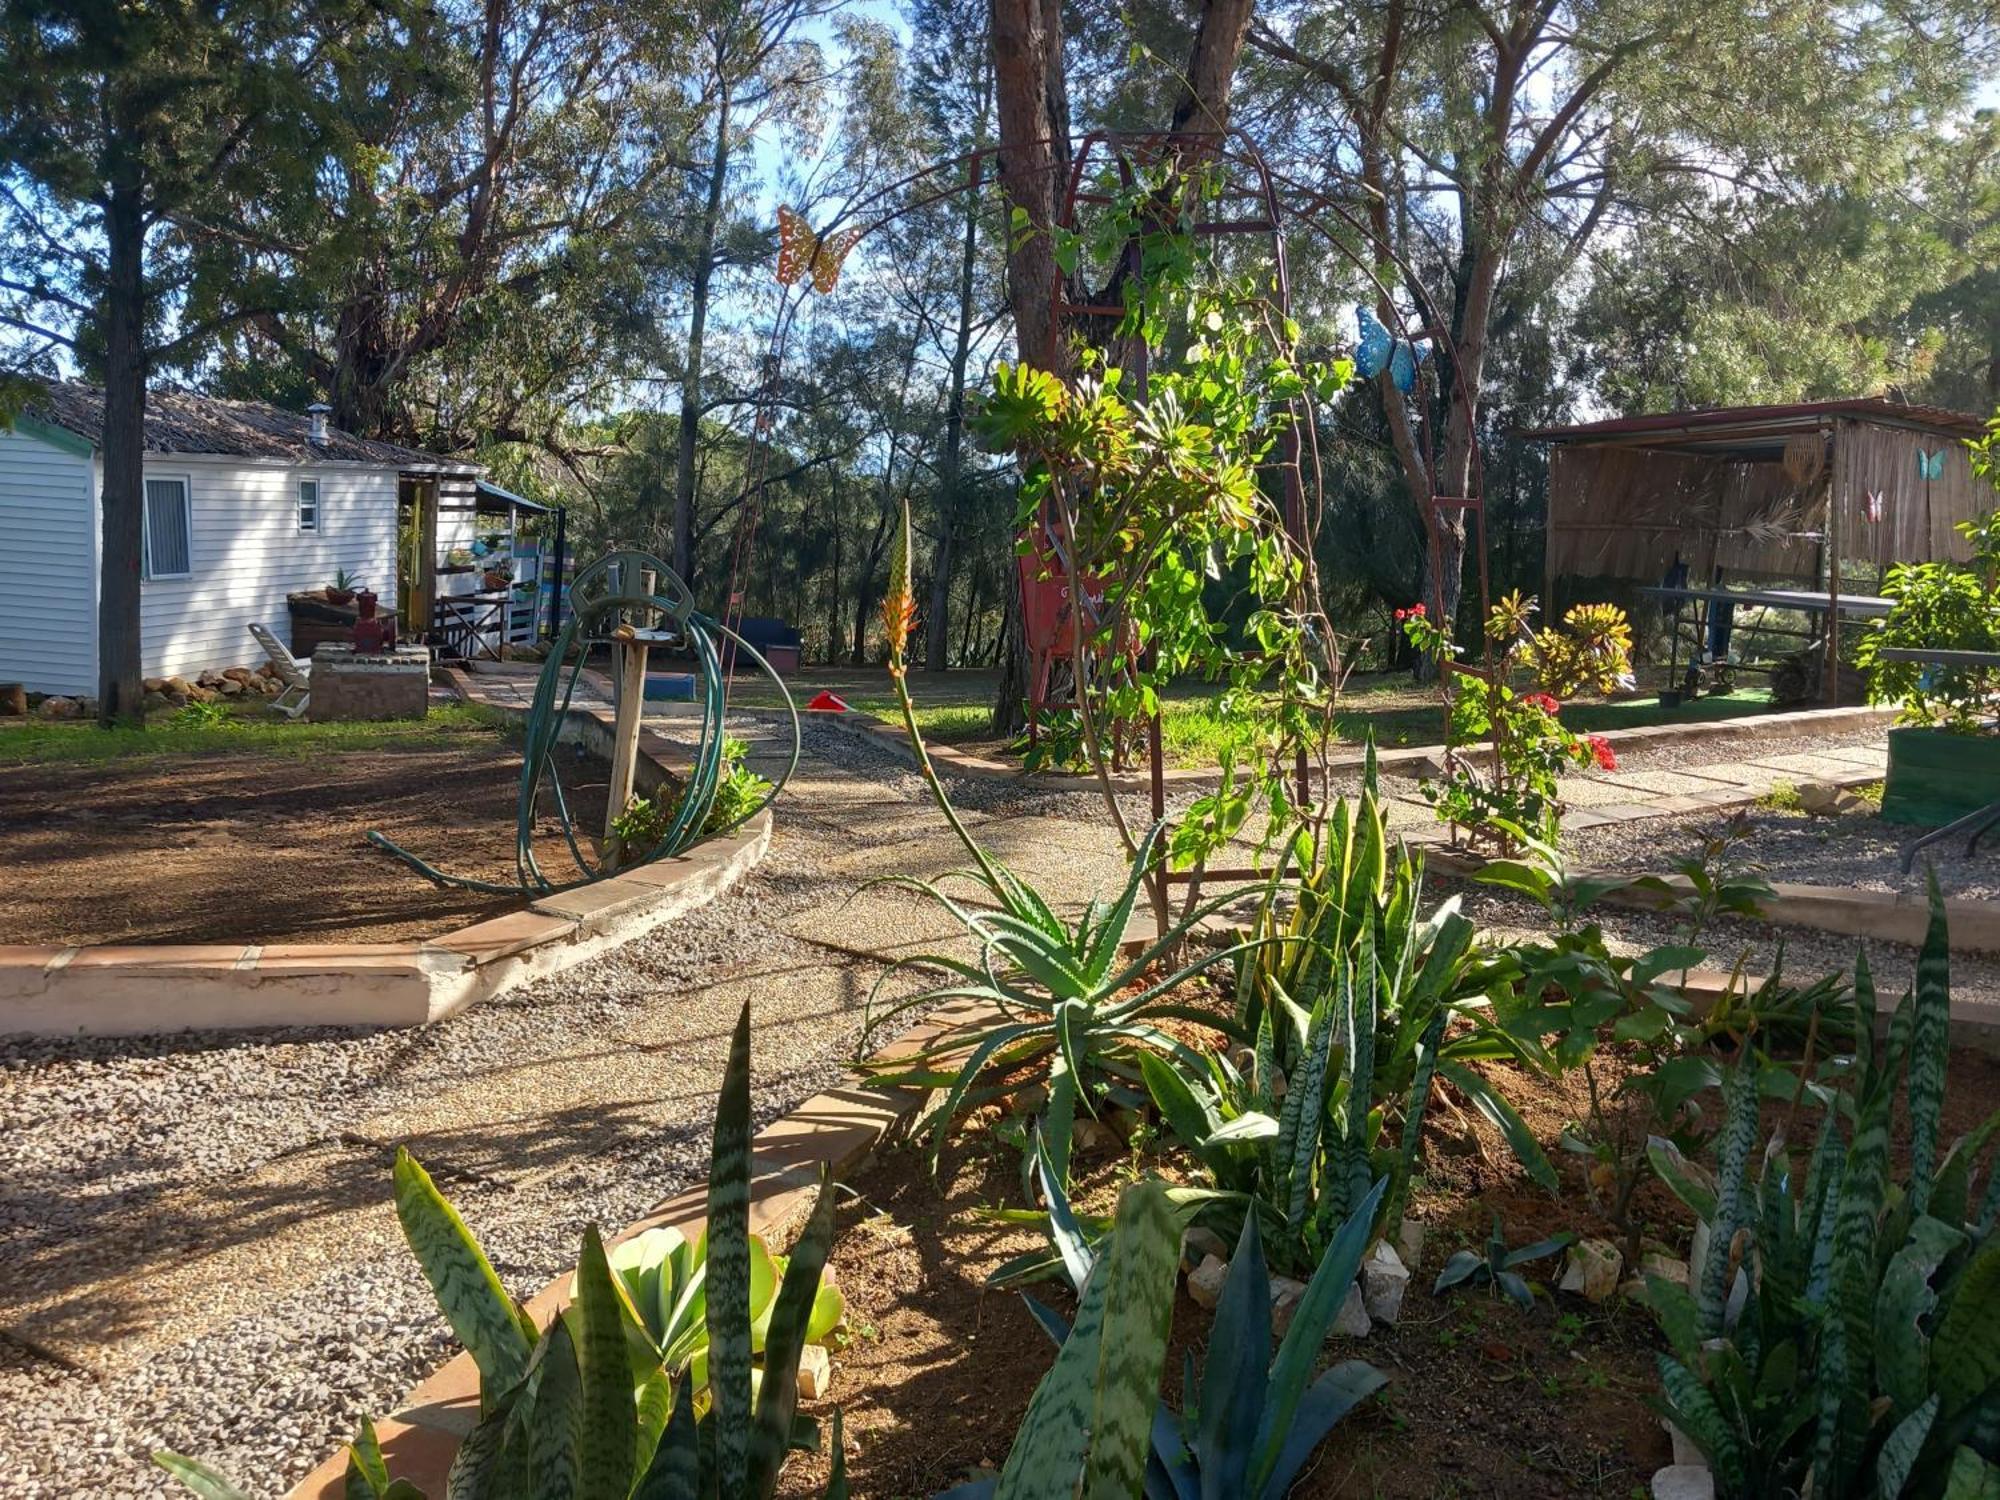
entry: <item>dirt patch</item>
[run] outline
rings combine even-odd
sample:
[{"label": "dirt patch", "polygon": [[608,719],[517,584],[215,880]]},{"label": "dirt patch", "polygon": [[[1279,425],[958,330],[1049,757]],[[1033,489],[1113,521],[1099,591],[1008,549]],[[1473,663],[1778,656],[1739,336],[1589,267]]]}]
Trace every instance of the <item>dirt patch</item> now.
[{"label": "dirt patch", "polygon": [[[150,758],[92,765],[0,767],[0,943],[384,942],[426,937],[521,906],[521,899],[438,887],[367,841],[373,829],[449,873],[512,882],[520,755],[499,731],[470,730],[446,747],[380,748],[312,758],[251,753]],[[608,772],[603,762],[563,750],[563,775],[572,813],[583,830],[601,828]],[[536,829],[536,855],[556,881],[575,873],[551,812]]]}]

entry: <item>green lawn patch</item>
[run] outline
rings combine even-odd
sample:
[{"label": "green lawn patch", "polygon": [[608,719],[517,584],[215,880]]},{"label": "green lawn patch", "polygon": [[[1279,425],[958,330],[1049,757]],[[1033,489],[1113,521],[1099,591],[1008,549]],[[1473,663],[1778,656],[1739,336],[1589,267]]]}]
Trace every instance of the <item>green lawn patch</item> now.
[{"label": "green lawn patch", "polygon": [[471,732],[496,733],[509,726],[506,717],[477,704],[435,705],[424,720],[319,723],[281,719],[259,705],[235,711],[214,723],[174,722],[171,712],[154,717],[145,728],[99,729],[92,723],[30,720],[0,734],[0,765],[41,765],[166,756],[252,753],[306,757],[362,750],[425,747]]}]

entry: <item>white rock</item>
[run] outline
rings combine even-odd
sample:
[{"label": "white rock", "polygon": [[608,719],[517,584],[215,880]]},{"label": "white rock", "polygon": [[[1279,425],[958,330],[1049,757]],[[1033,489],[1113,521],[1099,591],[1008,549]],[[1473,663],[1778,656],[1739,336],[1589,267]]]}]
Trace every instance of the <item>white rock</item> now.
[{"label": "white rock", "polygon": [[1213,1309],[1218,1303],[1227,1274],[1227,1265],[1218,1257],[1210,1255],[1204,1258],[1200,1265],[1187,1275],[1187,1289],[1190,1297],[1200,1306]]},{"label": "white rock", "polygon": [[1305,1283],[1286,1277],[1274,1277],[1271,1281],[1272,1329],[1275,1337],[1282,1338],[1294,1319],[1297,1309],[1307,1290]]},{"label": "white rock", "polygon": [[1648,1252],[1642,1258],[1640,1268],[1641,1280],[1647,1277],[1657,1277],[1677,1284],[1685,1288],[1690,1285],[1690,1270],[1687,1262],[1656,1252]]},{"label": "white rock", "polygon": [[1365,1338],[1371,1333],[1373,1324],[1366,1307],[1359,1283],[1349,1286],[1346,1297],[1335,1320],[1334,1331],[1348,1338]]},{"label": "white rock", "polygon": [[1399,1320],[1401,1307],[1411,1274],[1393,1248],[1385,1242],[1377,1242],[1361,1266],[1360,1281],[1365,1307],[1370,1317],[1379,1324],[1393,1325]]},{"label": "white rock", "polygon": [[1705,1465],[1676,1464],[1657,1471],[1653,1478],[1651,1492],[1654,1500],[1715,1500],[1715,1487],[1713,1475]]},{"label": "white rock", "polygon": [[831,1374],[830,1357],[825,1347],[809,1344],[802,1349],[798,1373],[799,1395],[804,1399],[817,1400],[826,1396],[830,1388]]},{"label": "white rock", "polygon": [[1674,1466],[1707,1468],[1707,1460],[1698,1447],[1673,1422],[1663,1422],[1671,1443]]},{"label": "white rock", "polygon": [[1200,1265],[1205,1259],[1212,1258],[1227,1261],[1230,1255],[1229,1245],[1217,1232],[1204,1227],[1196,1226],[1188,1229],[1183,1235],[1182,1248],[1182,1260],[1184,1265],[1192,1268]]},{"label": "white rock", "polygon": [[1405,1218],[1399,1226],[1397,1236],[1397,1248],[1403,1264],[1412,1271],[1420,1268],[1427,1227],[1421,1222]]},{"label": "white rock", "polygon": [[1607,1301],[1617,1289],[1622,1268],[1622,1254],[1615,1245],[1601,1239],[1584,1239],[1571,1246],[1559,1286],[1561,1290],[1578,1294],[1593,1302]]}]

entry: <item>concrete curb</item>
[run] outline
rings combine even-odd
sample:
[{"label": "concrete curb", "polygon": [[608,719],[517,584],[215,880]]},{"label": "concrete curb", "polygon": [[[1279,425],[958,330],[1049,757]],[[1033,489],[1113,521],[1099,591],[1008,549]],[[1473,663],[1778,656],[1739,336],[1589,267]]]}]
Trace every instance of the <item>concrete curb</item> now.
[{"label": "concrete curb", "polygon": [[[1608,731],[1603,736],[1617,752],[1746,735],[1768,738],[1793,738],[1845,733],[1878,725],[1893,717],[1896,709],[1861,706],[1757,715],[1733,719],[1653,725]],[[940,772],[970,778],[1004,779],[1033,790],[1097,792],[1100,784],[1093,775],[1027,774],[1015,763],[976,755],[926,741],[931,760]],[[808,714],[801,709],[801,717],[830,724],[842,732],[915,764],[903,727],[864,711]],[[1382,771],[1417,776],[1435,776],[1442,773],[1442,745],[1378,748],[1377,763]],[[1213,790],[1220,782],[1220,771],[1213,768],[1165,770],[1163,779],[1167,792]],[[1331,753],[1327,764],[1330,772],[1359,771],[1365,760],[1365,748],[1356,746]],[[1111,785],[1120,794],[1140,794],[1150,790],[1150,775],[1143,771],[1112,774]],[[732,708],[730,712],[782,716],[782,710]],[[1486,747],[1467,746],[1463,753],[1474,757]]]},{"label": "concrete curb", "polygon": [[[743,878],[768,851],[774,821],[768,808],[735,833],[591,885],[543,897],[516,911],[423,941],[343,944],[333,943],[57,946],[0,944],[0,1034],[100,1036],[198,1030],[315,1026],[356,1027],[410,1026],[436,1021],[534,979],[567,969],[712,901]],[[648,792],[669,779],[680,747],[649,731],[642,734],[639,783]],[[610,735],[609,715],[572,711],[563,735],[591,744]]]},{"label": "concrete curb", "polygon": [[[844,1085],[813,1096],[752,1138],[749,1232],[780,1240],[808,1213],[823,1167],[835,1183],[863,1168],[881,1144],[916,1117],[929,1093],[922,1090],[877,1090]],[[460,1352],[411,1390],[400,1411],[374,1424],[390,1473],[436,1495],[442,1493],[449,1465],[478,1416],[479,1373],[469,1354]],[[655,1227],[674,1227],[693,1240],[705,1224],[708,1187],[706,1180],[669,1199],[607,1241],[613,1246]],[[960,1003],[943,1008],[875,1053],[877,1058],[896,1057],[928,1045],[977,1018],[976,1009]],[[345,1450],[333,1454],[286,1494],[286,1500],[344,1500]],[[527,1311],[542,1328],[568,1304],[572,1272],[564,1272],[525,1303]]]}]

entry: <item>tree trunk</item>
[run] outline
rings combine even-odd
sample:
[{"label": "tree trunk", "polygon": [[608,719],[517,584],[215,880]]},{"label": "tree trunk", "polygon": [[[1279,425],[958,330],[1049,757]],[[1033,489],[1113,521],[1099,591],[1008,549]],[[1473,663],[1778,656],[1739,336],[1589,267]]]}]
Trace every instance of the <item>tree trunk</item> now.
[{"label": "tree trunk", "polygon": [[966,376],[973,330],[979,195],[969,190],[964,197],[965,214],[958,285],[958,312],[939,483],[939,531],[933,555],[930,603],[926,624],[926,670],[936,673],[947,669],[949,640],[948,613],[955,538],[960,510]]},{"label": "tree trunk", "polygon": [[719,97],[708,194],[699,234],[691,295],[690,320],[680,397],[674,502],[673,569],[691,589],[694,585],[696,459],[702,399],[703,343],[715,263],[715,241],[723,209],[730,141],[731,99],[725,83]]},{"label": "tree trunk", "polygon": [[101,307],[104,334],[105,386],[104,428],[100,441],[103,470],[98,635],[98,724],[143,724],[141,669],[141,568],[144,515],[144,418],[146,387],[144,255],[146,230],[137,186],[113,185],[105,214],[107,277]]}]

